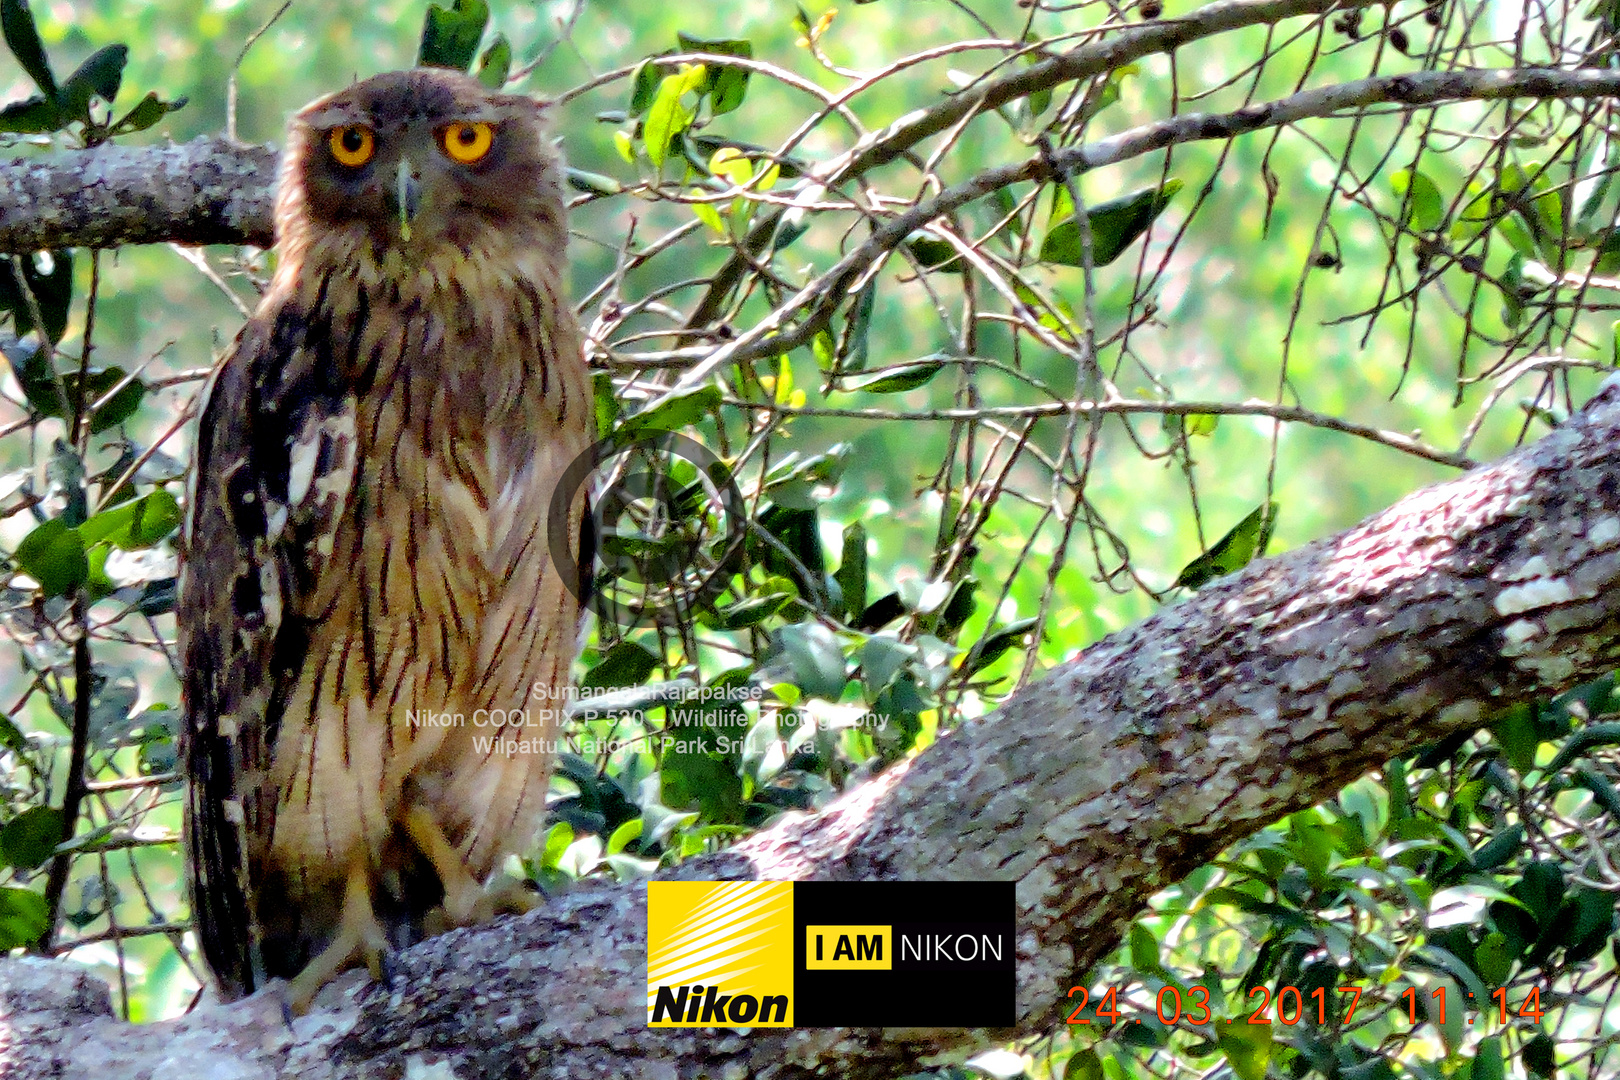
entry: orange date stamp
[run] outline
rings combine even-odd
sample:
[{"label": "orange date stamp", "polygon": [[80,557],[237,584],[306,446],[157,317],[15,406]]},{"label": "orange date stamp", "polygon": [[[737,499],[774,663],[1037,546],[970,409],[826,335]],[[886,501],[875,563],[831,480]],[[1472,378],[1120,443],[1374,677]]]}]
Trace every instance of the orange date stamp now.
[{"label": "orange date stamp", "polygon": [[[1330,997],[1329,988],[1319,986],[1305,993],[1293,986],[1283,986],[1273,994],[1269,987],[1257,986],[1247,992],[1248,1004],[1253,1005],[1258,995],[1260,1002],[1246,1018],[1232,1018],[1224,1023],[1293,1026],[1303,1021],[1328,1026],[1330,1002],[1344,1005],[1345,1012],[1339,1023],[1349,1025],[1362,998],[1363,987],[1352,985],[1331,988],[1338,998]],[[1208,988],[1195,985],[1185,992],[1168,984],[1157,992],[1154,1012],[1160,1023],[1170,1026],[1180,1023],[1199,1026],[1216,1023]],[[1113,1024],[1139,1022],[1119,1005],[1117,988],[1109,988],[1088,1013],[1090,993],[1084,986],[1073,986],[1066,997],[1079,1000],[1065,1018],[1068,1025]],[[1408,988],[1398,997],[1413,1025],[1429,1021],[1441,1026],[1446,1022],[1447,988],[1442,985],[1432,990],[1424,1001],[1416,988]],[[1504,987],[1489,994],[1500,1022],[1507,1025],[1511,1014],[1540,1024],[1543,1013],[1538,987],[1531,987],[1516,1009],[1511,1008]],[[1465,1012],[1482,1008],[1471,993],[1466,993]],[[1474,1024],[1475,1016],[1467,1015],[1467,1024]]]}]

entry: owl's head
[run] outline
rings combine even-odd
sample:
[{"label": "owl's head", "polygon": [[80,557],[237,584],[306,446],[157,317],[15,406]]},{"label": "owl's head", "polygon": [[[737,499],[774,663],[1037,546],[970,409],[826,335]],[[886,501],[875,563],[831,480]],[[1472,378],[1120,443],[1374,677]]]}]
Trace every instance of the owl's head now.
[{"label": "owl's head", "polygon": [[297,113],[290,124],[276,217],[278,243],[299,243],[311,225],[323,236],[344,235],[353,242],[369,238],[377,250],[399,249],[411,262],[452,245],[465,252],[514,235],[561,257],[566,238],[559,162],[542,129],[540,102],[525,96],[493,93],[463,73],[431,67],[378,75],[316,101]]}]

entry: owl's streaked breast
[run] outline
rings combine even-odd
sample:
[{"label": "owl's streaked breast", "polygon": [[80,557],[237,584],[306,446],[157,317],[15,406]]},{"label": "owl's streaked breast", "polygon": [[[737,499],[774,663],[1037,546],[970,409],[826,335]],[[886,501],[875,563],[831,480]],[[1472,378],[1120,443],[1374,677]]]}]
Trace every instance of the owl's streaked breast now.
[{"label": "owl's streaked breast", "polygon": [[[586,374],[570,316],[542,277],[485,252],[464,261],[454,252],[401,281],[368,257],[324,266],[319,245],[306,256],[303,286],[288,304],[306,308],[309,322],[328,327],[337,379],[354,390],[353,428],[360,468],[349,510],[332,539],[328,572],[300,615],[312,621],[312,656],[328,658],[306,668],[282,719],[275,779],[281,795],[272,858],[293,863],[333,864],[356,842],[380,852],[392,829],[392,806],[416,772],[429,774],[422,787],[473,800],[443,809],[461,827],[445,829],[477,871],[487,872],[499,844],[473,824],[491,818],[519,832],[537,825],[544,798],[530,779],[542,762],[478,754],[474,738],[496,732],[418,723],[423,711],[458,716],[526,708],[533,684],[565,685],[574,642],[544,628],[574,623],[578,605],[560,582],[536,595],[535,586],[550,579],[547,513],[555,482],[590,441]],[[301,484],[318,485],[327,423],[290,435],[294,473]],[[341,702],[343,737],[335,739],[318,721],[325,702]],[[336,275],[350,276],[359,290],[332,289]],[[525,735],[552,737],[547,723]]]}]

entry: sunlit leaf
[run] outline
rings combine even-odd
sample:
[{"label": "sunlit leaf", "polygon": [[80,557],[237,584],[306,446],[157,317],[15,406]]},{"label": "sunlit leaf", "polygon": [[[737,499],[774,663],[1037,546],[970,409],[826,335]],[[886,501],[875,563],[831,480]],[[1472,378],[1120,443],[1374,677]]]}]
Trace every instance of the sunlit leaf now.
[{"label": "sunlit leaf", "polygon": [[641,413],[636,414],[626,419],[620,430],[622,435],[636,435],[651,431],[675,431],[711,413],[719,406],[722,396],[720,389],[712,385],[704,385],[677,394]]},{"label": "sunlit leaf", "polygon": [[1416,232],[1430,232],[1440,228],[1445,218],[1445,201],[1434,181],[1422,172],[1403,169],[1391,174],[1391,186],[1396,196],[1401,197],[1404,210],[1404,223]]},{"label": "sunlit leaf", "polygon": [[840,388],[847,392],[863,391],[870,393],[896,393],[910,391],[926,384],[945,368],[952,358],[945,354],[931,354],[914,362],[882,369],[863,375],[844,379]]},{"label": "sunlit leaf", "polygon": [[701,85],[706,75],[704,65],[688,66],[683,64],[681,71],[663,78],[647,112],[643,127],[643,142],[649,157],[655,167],[661,168],[668,154],[672,140],[686,130],[696,116],[695,111],[682,102],[683,95]]},{"label": "sunlit leaf", "polygon": [[30,944],[44,935],[49,926],[49,911],[43,896],[31,890],[13,887],[2,887],[0,891],[0,949],[6,950]]},{"label": "sunlit leaf", "polygon": [[22,540],[13,556],[17,565],[38,583],[45,596],[60,596],[69,594],[86,580],[89,568],[84,545],[78,530],[69,526],[60,517],[38,525]]},{"label": "sunlit leaf", "polygon": [[157,544],[176,530],[181,522],[181,511],[175,497],[163,488],[155,488],[144,496],[93,516],[78,528],[85,547],[103,542],[124,550],[137,550]]},{"label": "sunlit leaf", "polygon": [[1275,520],[1278,505],[1274,502],[1256,508],[1234,527],[1204,554],[1191,562],[1183,569],[1174,583],[1176,586],[1196,589],[1213,580],[1242,568],[1255,558],[1264,554]]},{"label": "sunlit leaf", "polygon": [[1215,1029],[1217,1045],[1239,1080],[1265,1080],[1272,1041],[1272,1025],[1233,1023],[1217,1025]]},{"label": "sunlit leaf", "polygon": [[491,44],[484,52],[480,58],[476,76],[481,84],[493,90],[500,90],[504,85],[509,74],[512,60],[512,52],[510,44],[504,35],[497,33]]},{"label": "sunlit leaf", "polygon": [[[1092,266],[1106,266],[1117,258],[1138,238],[1146,232],[1183,186],[1181,180],[1171,178],[1160,188],[1148,188],[1089,207],[1086,215],[1092,238]],[[1040,260],[1070,266],[1083,266],[1082,233],[1071,207],[1067,216],[1050,227],[1040,249]],[[1059,205],[1069,203],[1064,197]]]}]

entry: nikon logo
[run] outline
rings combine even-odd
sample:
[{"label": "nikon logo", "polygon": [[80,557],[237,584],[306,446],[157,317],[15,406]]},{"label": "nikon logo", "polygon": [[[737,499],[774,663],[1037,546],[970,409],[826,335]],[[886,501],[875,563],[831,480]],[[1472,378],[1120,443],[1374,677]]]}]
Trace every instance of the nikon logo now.
[{"label": "nikon logo", "polygon": [[652,1028],[759,1029],[790,1027],[1010,1027],[1016,1023],[1016,896],[1013,882],[659,881],[647,884],[646,1016]]},{"label": "nikon logo", "polygon": [[650,1023],[665,1021],[685,1024],[746,1025],[753,1023],[781,1025],[787,1021],[788,995],[768,995],[761,998],[751,994],[721,994],[719,986],[687,985],[674,989],[660,984],[657,988]]}]

